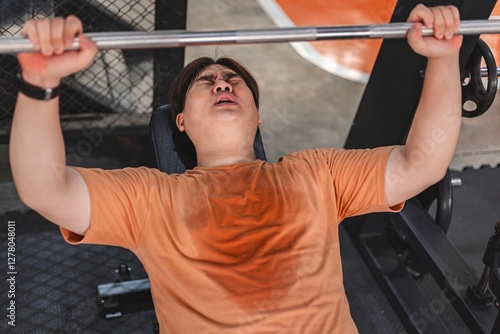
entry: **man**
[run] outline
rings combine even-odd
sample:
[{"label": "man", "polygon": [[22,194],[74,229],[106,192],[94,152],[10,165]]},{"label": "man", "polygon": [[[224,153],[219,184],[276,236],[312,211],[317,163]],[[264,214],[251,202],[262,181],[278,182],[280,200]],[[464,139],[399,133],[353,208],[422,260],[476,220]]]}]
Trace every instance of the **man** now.
[{"label": "man", "polygon": [[[23,81],[17,103],[10,142],[12,171],[19,195],[25,203],[61,227],[64,237],[71,243],[99,243],[127,247],[141,259],[149,275],[155,306],[161,329],[164,333],[356,333],[343,288],[338,239],[338,224],[346,217],[370,212],[400,210],[404,202],[442,178],[453,155],[460,127],[461,97],[458,57],[462,37],[453,35],[459,28],[459,14],[455,7],[429,8],[419,5],[410,14],[409,21],[416,23],[408,34],[408,41],[416,52],[429,58],[422,95],[406,145],[365,150],[319,149],[293,153],[272,164],[256,159],[253,150],[254,137],[259,123],[257,86],[247,71],[234,61],[225,60],[215,63],[206,59],[196,61],[186,67],[174,84],[171,99],[177,125],[180,131],[185,131],[195,145],[198,166],[182,175],[167,175],[154,169],[140,168],[109,171],[58,166],[65,165],[65,154],[58,114],[58,100],[39,101],[32,91],[58,87],[62,78],[86,67],[96,54],[96,46],[83,35],[80,21],[73,17],[28,22],[23,30],[41,54],[19,54]],[[82,50],[67,52],[62,50],[78,34]],[[421,24],[434,28],[434,37],[421,38]],[[431,140],[433,145],[421,145]]]}]

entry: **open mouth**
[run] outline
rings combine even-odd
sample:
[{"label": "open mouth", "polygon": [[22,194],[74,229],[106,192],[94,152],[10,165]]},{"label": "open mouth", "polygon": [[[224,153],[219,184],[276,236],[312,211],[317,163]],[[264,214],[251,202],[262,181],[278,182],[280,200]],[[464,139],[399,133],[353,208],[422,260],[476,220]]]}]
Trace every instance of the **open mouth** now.
[{"label": "open mouth", "polygon": [[225,97],[220,97],[215,104],[216,106],[227,105],[233,105],[237,103],[232,98],[224,96]]}]

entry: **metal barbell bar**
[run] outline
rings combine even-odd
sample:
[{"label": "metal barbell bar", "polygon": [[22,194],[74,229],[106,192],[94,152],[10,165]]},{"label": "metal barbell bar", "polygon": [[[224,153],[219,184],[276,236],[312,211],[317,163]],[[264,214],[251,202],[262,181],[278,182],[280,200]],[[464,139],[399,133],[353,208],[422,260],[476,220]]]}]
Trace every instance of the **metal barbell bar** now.
[{"label": "metal barbell bar", "polygon": [[[85,34],[98,45],[99,49],[137,49],[164,48],[220,44],[244,44],[331,40],[354,39],[371,39],[404,38],[412,25],[412,23],[399,23],[337,26],[280,28],[222,31],[201,31],[197,32],[191,31],[137,31],[89,33]],[[465,35],[496,34],[500,32],[500,20],[462,20],[458,34]],[[38,52],[26,38],[11,37],[9,38],[0,38],[0,53]],[[430,36],[434,33],[432,29],[423,27],[423,36]],[[80,48],[77,38],[68,50]]]},{"label": "metal barbell bar", "polygon": [[[480,72],[481,77],[488,77],[489,75],[488,69],[486,68],[482,68],[481,67]],[[500,67],[497,67],[496,70],[497,76],[500,76]]]}]

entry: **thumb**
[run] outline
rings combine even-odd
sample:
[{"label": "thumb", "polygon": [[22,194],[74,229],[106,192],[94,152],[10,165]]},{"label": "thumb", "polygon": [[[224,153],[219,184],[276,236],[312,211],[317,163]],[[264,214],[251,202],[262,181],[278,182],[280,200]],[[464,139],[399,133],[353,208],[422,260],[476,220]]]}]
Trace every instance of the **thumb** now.
[{"label": "thumb", "polygon": [[412,48],[415,52],[419,53],[426,48],[426,45],[423,39],[422,34],[422,24],[420,23],[414,23],[412,27],[409,30],[407,34],[407,38],[408,42]]}]

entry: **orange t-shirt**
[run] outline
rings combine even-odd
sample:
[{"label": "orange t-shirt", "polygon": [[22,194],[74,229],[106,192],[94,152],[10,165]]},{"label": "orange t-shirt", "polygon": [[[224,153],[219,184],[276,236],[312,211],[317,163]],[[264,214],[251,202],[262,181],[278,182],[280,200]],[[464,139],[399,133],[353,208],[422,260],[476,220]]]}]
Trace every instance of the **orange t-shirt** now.
[{"label": "orange t-shirt", "polygon": [[357,333],[344,292],[337,226],[345,217],[378,211],[400,210],[402,206],[387,208],[384,183],[386,165],[391,146],[369,150],[321,149],[302,151],[285,156],[274,164],[259,160],[214,168],[197,167],[182,174],[169,175],[151,168],[130,168],[109,171],[78,168],[88,187],[91,200],[91,225],[85,237],[61,229],[65,238],[69,243],[90,243],[120,246],[130,249],[139,257],[148,273],[156,311],[162,333]]}]

